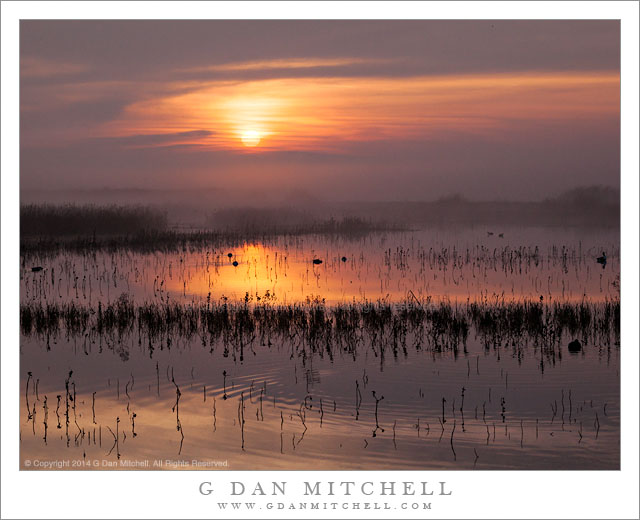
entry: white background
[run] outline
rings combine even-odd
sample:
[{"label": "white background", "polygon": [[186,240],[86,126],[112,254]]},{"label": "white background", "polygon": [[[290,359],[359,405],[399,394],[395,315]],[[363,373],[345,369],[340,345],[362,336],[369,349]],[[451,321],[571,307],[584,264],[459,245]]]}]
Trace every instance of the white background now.
[{"label": "white background", "polygon": [[[2,282],[1,286],[2,334],[1,353],[2,365],[2,518],[209,518],[232,517],[232,512],[220,512],[216,506],[232,480],[244,481],[248,488],[252,482],[288,481],[291,491],[302,481],[422,481],[446,481],[454,494],[448,497],[431,497],[432,511],[404,512],[407,518],[638,518],[638,84],[638,2],[330,2],[6,2],[1,3],[2,12]],[[171,19],[217,18],[326,19],[440,19],[444,18],[499,19],[547,18],[562,19],[621,19],[622,45],[622,347],[622,470],[613,472],[444,472],[99,472],[30,472],[18,470],[19,370],[19,226],[19,19],[106,18],[144,19],[149,17]],[[253,514],[260,518],[333,517],[368,518],[403,517],[403,511],[284,511],[263,509]],[[217,492],[205,498],[197,492],[200,482],[211,481]],[[240,519],[251,515],[245,510],[236,514]],[[384,497],[372,497],[366,501],[383,501]],[[298,498],[288,493],[287,500]]]}]

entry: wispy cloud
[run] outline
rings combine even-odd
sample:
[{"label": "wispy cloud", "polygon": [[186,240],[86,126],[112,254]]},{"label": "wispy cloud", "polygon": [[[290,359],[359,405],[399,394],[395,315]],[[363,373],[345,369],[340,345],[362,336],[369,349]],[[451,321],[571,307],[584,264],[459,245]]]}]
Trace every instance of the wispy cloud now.
[{"label": "wispy cloud", "polygon": [[127,147],[149,147],[183,145],[193,143],[198,143],[203,139],[214,135],[215,132],[208,130],[193,130],[189,131],[166,133],[144,134],[128,135],[112,138],[105,138],[108,140]]},{"label": "wispy cloud", "polygon": [[375,59],[371,59],[351,57],[341,57],[339,58],[291,58],[236,62],[179,69],[179,72],[195,73],[204,72],[227,72],[258,71],[302,69],[345,67],[350,67],[356,65],[383,65],[392,62],[392,60]]},{"label": "wispy cloud", "polygon": [[20,76],[25,79],[32,78],[52,78],[64,76],[71,76],[87,72],[92,69],[86,64],[52,61],[34,57],[22,57],[20,61]]}]

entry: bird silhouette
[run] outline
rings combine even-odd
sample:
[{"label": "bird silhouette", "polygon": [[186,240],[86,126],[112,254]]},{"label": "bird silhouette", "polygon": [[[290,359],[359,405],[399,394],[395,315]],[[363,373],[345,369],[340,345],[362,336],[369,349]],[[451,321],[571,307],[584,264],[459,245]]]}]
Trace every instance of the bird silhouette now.
[{"label": "bird silhouette", "polygon": [[569,343],[568,348],[569,352],[574,353],[580,352],[582,350],[582,346],[579,340],[576,339]]},{"label": "bird silhouette", "polygon": [[597,263],[602,264],[603,270],[606,266],[607,260],[606,253],[604,252],[602,252],[602,256],[601,256],[596,259],[597,261]]}]

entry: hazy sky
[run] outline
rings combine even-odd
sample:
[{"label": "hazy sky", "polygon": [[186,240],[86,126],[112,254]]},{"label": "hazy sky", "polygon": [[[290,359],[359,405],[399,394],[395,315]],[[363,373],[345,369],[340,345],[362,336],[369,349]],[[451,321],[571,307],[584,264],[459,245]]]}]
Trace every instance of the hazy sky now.
[{"label": "hazy sky", "polygon": [[609,21],[25,21],[21,22],[21,180],[23,189],[116,188],[267,190],[272,193],[302,190],[325,199],[428,199],[457,192],[472,198],[541,198],[575,186],[597,184],[619,187],[619,90],[620,80],[619,22]]}]

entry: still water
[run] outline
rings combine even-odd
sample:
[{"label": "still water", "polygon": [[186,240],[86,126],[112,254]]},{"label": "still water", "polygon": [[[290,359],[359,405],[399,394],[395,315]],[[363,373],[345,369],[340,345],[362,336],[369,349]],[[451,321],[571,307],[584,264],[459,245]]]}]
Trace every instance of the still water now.
[{"label": "still water", "polygon": [[[92,329],[83,334],[69,334],[64,328],[52,336],[31,333],[21,336],[21,468],[40,469],[45,462],[70,461],[63,469],[364,469],[613,469],[619,468],[619,375],[620,347],[615,341],[587,342],[579,353],[569,353],[566,346],[574,337],[563,338],[552,354],[538,345],[501,344],[488,348],[472,328],[463,350],[433,349],[410,340],[405,348],[385,353],[374,345],[381,339],[367,336],[354,351],[301,349],[295,336],[272,342],[258,336],[248,343],[243,359],[227,355],[221,342],[211,344],[201,337],[172,337],[170,342],[150,351],[143,336],[134,329],[121,334],[101,334]],[[21,294],[22,303],[54,304],[63,302],[96,310],[126,294],[137,304],[177,302],[187,305],[212,301],[246,302],[248,306],[300,305],[414,301],[426,307],[437,302],[499,304],[506,302],[605,302],[619,299],[619,239],[617,232],[537,229],[466,229],[384,234],[349,240],[314,237],[285,238],[233,248],[146,254],[129,251],[30,259],[22,267]],[[595,259],[605,251],[608,260],[604,268]],[[43,271],[32,273],[31,264],[43,266]]]}]

